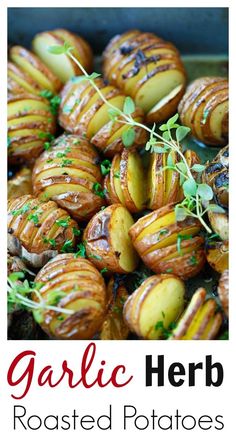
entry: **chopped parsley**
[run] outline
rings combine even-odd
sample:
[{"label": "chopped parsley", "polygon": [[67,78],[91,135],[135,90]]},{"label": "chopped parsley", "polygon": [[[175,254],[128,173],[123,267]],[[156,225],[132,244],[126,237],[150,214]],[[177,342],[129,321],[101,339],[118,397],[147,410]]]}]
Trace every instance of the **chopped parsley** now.
[{"label": "chopped parsley", "polygon": [[58,219],[56,220],[56,224],[62,227],[68,228],[67,227],[69,226],[71,219],[71,217],[69,216],[67,217],[62,219]]},{"label": "chopped parsley", "polygon": [[74,248],[73,250],[73,240],[66,240],[62,247],[61,252],[66,252],[64,253],[73,252]]},{"label": "chopped parsley", "polygon": [[23,207],[12,211],[11,212],[12,215],[15,216],[24,214],[29,211],[31,207],[30,204],[25,204]]},{"label": "chopped parsley", "polygon": [[98,255],[93,254],[89,254],[88,257],[94,259],[98,260],[102,260],[102,257]]},{"label": "chopped parsley", "polygon": [[78,243],[77,249],[78,249],[75,255],[75,257],[82,257],[86,258],[86,250],[84,242],[79,244]]},{"label": "chopped parsley", "polygon": [[105,197],[106,190],[101,187],[103,186],[99,183],[97,182],[93,184],[93,192],[97,195],[102,198],[106,198]]},{"label": "chopped parsley", "polygon": [[107,175],[110,171],[111,167],[111,161],[108,159],[106,159],[102,161],[100,165],[101,172],[103,176]]},{"label": "chopped parsley", "polygon": [[108,272],[108,269],[105,267],[99,271],[101,272],[99,273],[103,274]]},{"label": "chopped parsley", "polygon": [[72,229],[74,235],[76,236],[80,236],[81,234],[81,232],[78,228],[74,227]]},{"label": "chopped parsley", "polygon": [[198,261],[196,257],[195,256],[191,256],[189,260],[189,264],[193,265],[197,265],[198,263]]},{"label": "chopped parsley", "polygon": [[70,159],[63,159],[60,165],[62,167],[67,167],[67,166],[72,164],[74,162]]},{"label": "chopped parsley", "polygon": [[43,241],[45,244],[49,244],[53,247],[56,247],[56,240],[54,239],[49,239],[45,237],[43,237]]}]

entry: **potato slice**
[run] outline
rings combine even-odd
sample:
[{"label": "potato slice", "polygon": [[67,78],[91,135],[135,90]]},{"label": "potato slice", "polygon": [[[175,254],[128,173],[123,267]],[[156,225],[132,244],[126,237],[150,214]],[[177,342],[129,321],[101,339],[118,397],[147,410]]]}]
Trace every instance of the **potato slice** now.
[{"label": "potato slice", "polygon": [[79,75],[82,73],[79,67],[65,53],[59,56],[53,54],[48,51],[48,47],[55,45],[63,45],[65,41],[73,47],[72,53],[81,63],[86,70],[90,72],[91,71],[93,58],[92,51],[88,43],[82,38],[64,29],[56,29],[56,30],[40,33],[36,35],[32,43],[33,50],[38,56],[59,79],[64,83],[74,76]]},{"label": "potato slice", "polygon": [[147,339],[161,339],[163,336],[163,332],[168,331],[170,325],[173,324],[180,315],[184,306],[184,301],[185,287],[183,282],[177,277],[172,275],[163,274],[161,275],[155,275],[146,279],[140,287],[129,297],[124,306],[124,317],[127,324],[131,331],[135,333],[142,338]]},{"label": "potato slice", "polygon": [[72,135],[62,135],[53,143],[51,148],[43,153],[37,160],[34,167],[32,177],[34,194],[41,199],[47,200],[51,199],[57,202],[59,206],[65,209],[77,220],[88,220],[99,210],[104,203],[103,193],[99,194],[95,192],[96,185],[101,185],[102,177],[98,163],[99,159],[94,149],[89,142],[82,138]]},{"label": "potato slice", "polygon": [[225,270],[222,274],[219,281],[218,288],[218,294],[224,311],[227,317],[229,316],[229,271],[227,270]]},{"label": "potato slice", "polygon": [[198,288],[192,297],[190,302],[187,307],[177,324],[172,334],[168,339],[177,340],[196,340],[200,339],[204,340],[215,339],[218,333],[222,323],[222,317],[221,313],[216,313],[217,308],[217,304],[214,299],[210,299],[206,301],[206,290],[202,288]]},{"label": "potato slice", "polygon": [[217,272],[222,273],[229,268],[229,254],[228,243],[227,241],[221,242],[223,241],[211,241],[208,245],[207,251],[206,254],[207,260],[211,267]]},{"label": "potato slice", "polygon": [[125,273],[132,272],[138,266],[138,257],[134,249],[130,238],[128,232],[133,223],[133,219],[127,209],[119,204],[114,204],[97,213],[89,222],[84,232],[84,240],[86,248],[86,252],[89,259],[91,259],[97,268],[102,269],[107,268],[110,272]]},{"label": "potato slice", "polygon": [[[34,314],[36,320],[51,338],[58,339],[91,339],[100,329],[106,313],[107,305],[107,297],[105,285],[103,278],[97,270],[88,260],[81,258],[69,253],[59,255],[50,261],[38,274],[35,280],[38,283],[43,283],[40,292],[45,302],[49,306],[53,306],[61,309],[61,311],[46,309],[39,314]],[[34,295],[33,300],[38,302],[38,297]],[[85,269],[87,272],[87,277],[83,277]],[[66,314],[67,310],[72,314]]]},{"label": "potato slice", "polygon": [[121,155],[120,170],[120,178],[121,186],[124,196],[125,200],[125,204],[127,208],[130,212],[137,212],[141,211],[145,208],[146,198],[146,184],[144,170],[141,159],[137,152],[125,149],[124,149]]}]

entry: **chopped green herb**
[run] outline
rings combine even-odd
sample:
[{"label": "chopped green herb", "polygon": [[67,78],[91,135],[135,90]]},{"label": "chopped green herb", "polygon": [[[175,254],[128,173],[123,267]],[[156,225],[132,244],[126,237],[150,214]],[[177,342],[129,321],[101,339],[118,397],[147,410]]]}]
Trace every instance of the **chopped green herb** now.
[{"label": "chopped green herb", "polygon": [[72,229],[74,235],[76,236],[80,236],[81,234],[81,232],[78,228],[74,227]]},{"label": "chopped green herb", "polygon": [[43,90],[39,92],[39,96],[43,97],[49,100],[53,97],[53,93],[49,90],[45,89],[46,90]]},{"label": "chopped green herb", "polygon": [[98,255],[93,254],[89,254],[88,257],[94,259],[98,260],[102,260],[102,257]]},{"label": "chopped green herb", "polygon": [[102,175],[104,176],[108,174],[111,168],[111,161],[107,159],[105,159],[104,161],[103,159],[103,163],[102,161],[100,165]]},{"label": "chopped green herb", "polygon": [[11,144],[11,140],[10,136],[7,136],[7,147],[9,148]]},{"label": "chopped green herb", "polygon": [[102,198],[106,198],[105,197],[106,190],[104,189],[102,189],[102,185],[99,183],[97,182],[93,184],[93,190],[95,194]]},{"label": "chopped green herb", "polygon": [[196,257],[195,256],[191,256],[189,260],[189,264],[193,265],[197,265],[198,261]]},{"label": "chopped green herb", "polygon": [[67,166],[72,164],[73,162],[73,160],[69,159],[63,159],[60,165],[62,167],[67,167]]},{"label": "chopped green herb", "polygon": [[40,224],[39,223],[39,219],[38,215],[42,213],[41,211],[40,213],[36,214],[38,213],[32,213],[28,215],[27,219],[31,221],[36,225]]},{"label": "chopped green herb", "polygon": [[120,172],[116,172],[115,174],[114,172],[114,177],[116,178],[120,178]]},{"label": "chopped green herb", "polygon": [[61,219],[56,220],[56,224],[60,225],[59,226],[67,228],[69,226],[71,219],[71,218],[69,215],[68,217]]},{"label": "chopped green herb", "polygon": [[49,159],[45,162],[48,163],[52,163],[53,161],[53,159]]},{"label": "chopped green herb", "polygon": [[86,258],[86,250],[84,242],[79,244],[78,243],[77,249],[78,249],[75,255],[75,257],[82,257]]},{"label": "chopped green herb", "polygon": [[66,240],[66,241],[63,245],[61,251],[61,252],[70,253],[68,252],[73,252],[74,248],[73,250],[73,240]]},{"label": "chopped green herb", "polygon": [[99,271],[101,272],[99,273],[103,274],[108,272],[108,269],[105,267]]},{"label": "chopped green herb", "polygon": [[168,268],[167,270],[166,268],[166,273],[172,273],[173,272],[173,268]]},{"label": "chopped green herb", "polygon": [[183,234],[178,234],[177,239],[177,250],[180,255],[182,255],[182,251],[181,246],[182,241],[185,240],[192,239],[193,237],[193,236],[189,234],[181,235]]},{"label": "chopped green herb", "polygon": [[60,96],[56,95],[51,99],[50,100],[50,110],[52,114],[56,116],[58,111],[58,108],[61,102],[61,100]]},{"label": "chopped green herb", "polygon": [[43,237],[43,241],[45,244],[49,244],[53,247],[56,247],[56,240],[54,239],[49,239],[45,237]]},{"label": "chopped green herb", "polygon": [[16,210],[11,211],[11,213],[13,216],[20,215],[24,214],[29,211],[31,207],[30,204],[25,204],[23,207]]}]

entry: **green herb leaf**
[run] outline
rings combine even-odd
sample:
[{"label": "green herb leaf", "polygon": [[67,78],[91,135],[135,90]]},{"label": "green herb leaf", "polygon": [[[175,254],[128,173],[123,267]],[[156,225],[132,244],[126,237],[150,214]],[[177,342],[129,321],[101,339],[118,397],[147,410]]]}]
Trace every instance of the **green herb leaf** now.
[{"label": "green herb leaf", "polygon": [[162,124],[159,128],[160,131],[167,132],[168,134],[168,128],[167,124]]},{"label": "green herb leaf", "polygon": [[9,148],[11,144],[11,140],[10,136],[7,136],[7,148]]},{"label": "green herb leaf", "polygon": [[105,267],[99,271],[101,272],[99,273],[103,274],[108,272],[108,269]]},{"label": "green herb leaf", "polygon": [[39,97],[40,96],[46,99],[50,100],[53,96],[53,95],[52,91],[51,91],[47,89],[43,89],[45,90],[41,90],[39,93]]},{"label": "green herb leaf", "polygon": [[88,257],[89,258],[95,259],[98,260],[102,260],[102,257],[98,255],[93,254],[89,254]]},{"label": "green herb leaf", "polygon": [[191,131],[190,128],[183,126],[179,126],[176,131],[176,138],[178,142],[182,141],[188,134]]},{"label": "green herb leaf", "polygon": [[164,131],[162,135],[163,139],[167,141],[169,141],[171,139],[170,134],[168,131]]},{"label": "green herb leaf", "polygon": [[71,217],[69,216],[67,217],[62,219],[58,219],[56,220],[56,224],[62,227],[68,228],[67,227],[69,226],[71,219]]},{"label": "green herb leaf", "polygon": [[133,127],[130,127],[122,133],[122,141],[125,148],[130,148],[133,144],[135,140],[135,131]]},{"label": "green herb leaf", "polygon": [[192,178],[188,178],[188,179],[184,181],[183,185],[183,189],[185,197],[188,197],[195,196],[197,191],[197,185],[196,181]]},{"label": "green herb leaf", "polygon": [[120,111],[118,109],[116,110],[112,108],[108,108],[108,113],[109,117],[111,120],[111,121],[115,122],[118,116],[120,116]]},{"label": "green herb leaf", "polygon": [[174,166],[173,157],[172,158],[172,153],[170,152],[167,157],[167,166],[172,167]]},{"label": "green herb leaf", "polygon": [[16,210],[11,211],[11,214],[14,216],[20,215],[24,214],[29,211],[31,206],[30,206],[29,202],[27,205],[26,203],[23,207]]},{"label": "green herb leaf", "polygon": [[76,236],[80,236],[81,234],[81,232],[78,228],[74,227],[72,229],[74,235]]},{"label": "green herb leaf", "polygon": [[194,164],[191,168],[192,170],[197,172],[200,173],[204,171],[205,169],[205,165],[198,164]]},{"label": "green herb leaf", "polygon": [[97,195],[102,198],[106,198],[105,197],[106,190],[102,188],[102,185],[100,183],[96,182],[93,185],[93,192]]},{"label": "green herb leaf", "polygon": [[48,47],[48,52],[52,54],[57,55],[65,54],[73,50],[74,49],[69,43],[65,41],[64,44],[65,45],[53,45]]},{"label": "green herb leaf", "polygon": [[56,240],[54,239],[49,239],[45,237],[43,237],[43,241],[45,244],[49,244],[53,247],[56,247]]},{"label": "green herb leaf", "polygon": [[208,201],[212,199],[214,194],[212,188],[208,184],[202,183],[203,184],[199,184],[197,188],[197,193],[201,198],[203,200]]},{"label": "green herb leaf", "polygon": [[94,72],[93,73],[87,76],[87,77],[89,80],[93,80],[101,76],[101,74]]},{"label": "green herb leaf", "polygon": [[167,126],[167,128],[172,129],[170,128],[175,128],[175,125],[177,124],[175,124],[179,117],[179,114],[178,113],[176,114],[169,119],[166,124]]},{"label": "green herb leaf", "polygon": [[63,252],[68,253],[73,252],[74,248],[73,247],[73,240],[66,240],[62,247],[61,252]]},{"label": "green herb leaf", "polygon": [[133,113],[134,111],[135,113],[135,104],[133,100],[130,96],[127,96],[125,99],[123,108],[123,112],[127,115],[129,115]]},{"label": "green herb leaf", "polygon": [[211,204],[207,207],[207,211],[208,210],[215,213],[225,213],[225,210],[220,206],[216,204]]},{"label": "green herb leaf", "polygon": [[82,257],[86,258],[86,251],[85,244],[83,243],[79,243],[77,247],[77,251],[75,255],[75,257]]},{"label": "green herb leaf", "polygon": [[175,208],[175,217],[177,222],[180,221],[181,221],[185,220],[187,216],[187,212],[186,212],[185,208],[182,207],[178,205],[176,205]]},{"label": "green herb leaf", "polygon": [[101,172],[104,177],[106,175],[109,174],[111,167],[111,161],[107,159],[106,159],[102,161],[100,165]]},{"label": "green herb leaf", "polygon": [[14,282],[20,279],[24,279],[25,277],[25,276],[24,272],[14,272],[10,274],[8,278],[9,278],[10,281]]}]

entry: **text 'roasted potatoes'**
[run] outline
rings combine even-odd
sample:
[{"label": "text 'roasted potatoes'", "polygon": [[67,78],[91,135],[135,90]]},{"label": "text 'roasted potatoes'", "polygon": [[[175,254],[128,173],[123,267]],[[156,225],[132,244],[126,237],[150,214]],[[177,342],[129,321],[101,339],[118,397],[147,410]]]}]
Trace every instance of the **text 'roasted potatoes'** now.
[{"label": "text 'roasted potatoes'", "polygon": [[188,87],[186,92],[178,106],[180,117],[182,124],[190,128],[192,135],[205,144],[218,146],[227,144],[228,136],[228,99],[228,81],[226,78],[218,77],[202,77],[192,82]]},{"label": "text 'roasted potatoes'", "polygon": [[132,332],[145,339],[160,339],[168,329],[176,320],[180,315],[184,306],[184,297],[185,289],[183,281],[171,274],[161,274],[152,276],[146,279],[139,288],[136,289],[126,302],[124,306],[124,315],[125,321]]},{"label": "text 'roasted potatoes'", "polygon": [[202,269],[205,262],[205,253],[203,248],[204,240],[199,234],[201,227],[200,221],[192,217],[188,217],[183,221],[176,222],[174,207],[170,204],[151,213],[141,218],[130,228],[129,233],[135,248],[146,265],[148,267],[156,273],[172,273],[179,276],[184,279],[190,278],[196,275]]},{"label": "text 'roasted potatoes'", "polygon": [[[77,82],[76,77],[66,84],[61,93],[61,101],[59,115],[59,123],[68,132],[84,136],[108,157],[113,157],[115,153],[121,152],[124,146],[122,139],[122,134],[130,128],[122,122],[113,122],[109,115],[109,107],[101,98],[99,94],[87,80]],[[95,84],[100,90],[106,100],[120,110],[124,107],[125,95],[113,86],[106,84],[99,78],[94,80]],[[134,127],[135,135],[133,142],[134,146],[143,145],[147,138],[147,132],[141,127]],[[143,122],[143,113],[141,109],[136,108],[132,116],[135,121],[139,122]]]},{"label": "text 'roasted potatoes'", "polygon": [[[106,287],[102,276],[94,266],[86,259],[77,257],[73,254],[61,254],[49,261],[40,271],[36,277],[35,282],[40,284],[39,290],[42,297],[46,304],[59,308],[61,311],[45,309],[41,312],[36,312],[35,317],[45,332],[55,339],[90,339],[99,331],[106,312],[107,304]],[[33,300],[39,302],[38,296],[34,295]]]},{"label": "text 'roasted potatoes'", "polygon": [[108,271],[120,273],[126,273],[131,272],[136,269],[139,259],[128,233],[130,228],[134,222],[132,216],[126,208],[119,204],[114,204],[97,213],[90,221],[85,229],[83,238],[85,244],[87,257],[93,262],[98,269],[107,269]]},{"label": "text 'roasted potatoes'", "polygon": [[99,158],[95,150],[89,142],[79,136],[71,135],[62,135],[53,142],[48,150],[44,152],[37,160],[34,167],[32,177],[34,194],[41,199],[46,200],[50,199],[56,201],[60,207],[67,209],[70,214],[77,220],[88,220],[99,210],[104,203],[103,193],[96,190],[97,186],[101,187],[101,174],[99,164]]},{"label": "text 'roasted potatoes'", "polygon": [[104,62],[103,66],[105,78],[111,83],[118,87],[127,95],[131,96],[135,101],[137,105],[143,109],[146,115],[146,119],[148,123],[159,122],[169,118],[176,110],[178,104],[185,90],[186,76],[185,70],[178,51],[174,45],[161,39],[152,33],[143,33],[137,30],[132,30],[120,35],[115,36],[110,42],[104,52]]},{"label": "text 'roasted potatoes'", "polygon": [[52,201],[47,202],[43,202],[29,195],[27,195],[9,201],[8,206],[8,242],[9,250],[11,254],[20,256],[31,265],[35,267],[42,267],[48,260],[59,252],[67,252],[73,249],[75,243],[75,239],[74,227],[77,231],[77,223],[68,216],[68,212],[58,207],[56,203]]}]

